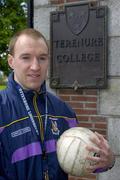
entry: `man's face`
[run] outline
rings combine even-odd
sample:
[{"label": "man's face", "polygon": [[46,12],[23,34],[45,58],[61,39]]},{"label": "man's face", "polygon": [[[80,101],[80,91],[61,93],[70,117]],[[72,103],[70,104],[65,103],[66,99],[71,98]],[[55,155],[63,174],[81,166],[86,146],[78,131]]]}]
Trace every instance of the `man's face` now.
[{"label": "man's face", "polygon": [[43,82],[46,78],[47,71],[48,67],[48,48],[46,44],[42,38],[40,39],[34,39],[25,35],[23,35],[19,37],[15,45],[14,54],[12,57],[11,54],[8,58],[8,62],[11,68],[14,69],[14,77],[15,81],[16,81],[24,87],[24,88],[33,90],[38,91],[40,90],[40,87]]}]

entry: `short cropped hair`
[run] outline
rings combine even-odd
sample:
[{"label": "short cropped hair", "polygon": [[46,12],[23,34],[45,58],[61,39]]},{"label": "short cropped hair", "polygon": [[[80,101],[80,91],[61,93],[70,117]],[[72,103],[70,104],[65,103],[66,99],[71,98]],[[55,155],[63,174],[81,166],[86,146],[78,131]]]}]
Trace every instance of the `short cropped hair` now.
[{"label": "short cropped hair", "polygon": [[39,32],[39,31],[32,28],[25,28],[27,29],[23,29],[22,31],[19,31],[11,38],[8,49],[9,54],[14,55],[14,51],[15,45],[18,39],[21,35],[26,35],[34,39],[37,39],[42,38],[45,42],[48,48],[49,51],[49,49],[48,44],[46,39],[43,35],[43,34]]}]

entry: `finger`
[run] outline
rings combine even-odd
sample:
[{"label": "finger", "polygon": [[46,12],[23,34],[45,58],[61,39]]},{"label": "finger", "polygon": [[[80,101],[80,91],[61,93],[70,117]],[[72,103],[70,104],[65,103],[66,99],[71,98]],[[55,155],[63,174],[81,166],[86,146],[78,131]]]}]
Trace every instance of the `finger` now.
[{"label": "finger", "polygon": [[99,147],[90,146],[86,146],[86,148],[89,152],[88,157],[87,155],[87,159],[92,160],[98,162],[98,161],[101,162],[105,160],[106,160],[108,154],[101,149],[97,148]]},{"label": "finger", "polygon": [[101,149],[96,146],[92,146],[88,145],[87,147],[86,145],[86,149],[90,152],[94,153],[95,154],[96,152],[96,156],[98,153],[100,156],[101,152]]},{"label": "finger", "polygon": [[103,165],[98,165],[100,164],[96,165],[90,166],[86,168],[88,172],[93,172],[97,169],[103,168]]},{"label": "finger", "polygon": [[89,154],[86,158],[86,160],[88,160],[92,162],[96,162],[94,164],[102,163],[102,164],[106,162],[106,159],[105,158],[101,158],[98,154],[97,156],[92,155],[94,156],[89,156]]},{"label": "finger", "polygon": [[[109,149],[109,144],[108,144],[108,141],[104,138],[104,136],[96,132],[94,133],[96,134],[97,138],[93,138],[92,136],[91,140],[93,143],[96,144],[98,147],[102,149],[106,149],[106,150]],[[99,138],[97,139],[97,138]],[[100,139],[98,140],[98,139]]]},{"label": "finger", "polygon": [[95,133],[100,140],[103,140],[104,138],[105,137],[101,134],[95,131]]},{"label": "finger", "polygon": [[98,162],[100,160],[97,161],[89,160],[90,162],[90,166],[88,167],[87,168],[88,171],[92,171],[92,172],[96,170],[97,169],[105,167],[107,167],[104,161],[105,160]]},{"label": "finger", "polygon": [[87,160],[91,161],[95,163],[99,163],[100,159],[99,157],[89,156],[87,156],[86,159]]},{"label": "finger", "polygon": [[104,142],[104,144],[108,146],[108,142],[104,137],[103,135],[98,133],[99,132],[95,132],[95,133],[99,139],[101,141],[99,142]]},{"label": "finger", "polygon": [[90,137],[90,141],[94,144],[98,146],[100,144],[101,140],[99,137],[100,136],[95,135],[97,136],[92,136]]}]

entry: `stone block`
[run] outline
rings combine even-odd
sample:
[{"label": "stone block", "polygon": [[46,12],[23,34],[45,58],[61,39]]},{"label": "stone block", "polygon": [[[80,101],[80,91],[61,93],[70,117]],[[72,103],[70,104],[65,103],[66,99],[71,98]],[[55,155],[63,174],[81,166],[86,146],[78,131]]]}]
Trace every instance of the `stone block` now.
[{"label": "stone block", "polygon": [[48,4],[49,2],[49,0],[34,0],[34,7],[42,6]]},{"label": "stone block", "polygon": [[108,139],[110,146],[115,154],[115,155],[119,155],[120,157],[120,119],[118,118],[108,118]]},{"label": "stone block", "polygon": [[107,62],[108,66],[108,74],[111,76],[120,76],[120,59],[119,61],[120,57],[120,37],[117,38],[113,37],[111,38],[109,38],[109,42],[108,47],[109,47],[108,52],[108,64]]},{"label": "stone block", "polygon": [[108,14],[108,24],[109,36],[120,36],[120,17],[119,19],[120,15],[120,1],[118,0],[109,0],[108,2],[107,0],[107,5],[109,9]]},{"label": "stone block", "polygon": [[120,79],[115,78],[113,79],[109,79],[108,82],[108,88],[100,91],[100,100],[99,98],[100,103],[98,104],[100,104],[98,108],[99,113],[103,115],[103,114],[106,115],[119,116],[120,114]]},{"label": "stone block", "polygon": [[98,175],[97,180],[120,180],[120,157],[117,157],[116,160],[115,166],[110,170],[106,171],[108,172],[101,173]]},{"label": "stone block", "polygon": [[46,38],[48,41],[50,38],[50,13],[51,11],[55,11],[57,9],[54,7],[42,7],[38,9],[35,9],[34,16],[34,28],[40,31]]}]

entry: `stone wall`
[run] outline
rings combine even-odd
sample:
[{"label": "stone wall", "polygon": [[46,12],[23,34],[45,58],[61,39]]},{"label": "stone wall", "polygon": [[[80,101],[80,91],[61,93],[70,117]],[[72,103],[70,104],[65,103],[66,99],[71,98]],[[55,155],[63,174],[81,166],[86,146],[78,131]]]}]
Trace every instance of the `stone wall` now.
[{"label": "stone wall", "polygon": [[[95,175],[91,175],[87,177],[83,177],[79,178],[71,177],[68,179],[73,180],[114,180],[120,180],[120,170],[119,172],[120,164],[120,142],[119,138],[120,130],[119,131],[120,123],[120,76],[120,49],[119,51],[120,43],[120,0],[98,0],[97,2],[101,5],[107,5],[108,7],[108,66],[108,78],[107,76],[108,83],[108,87],[105,89],[81,89],[76,92],[73,90],[68,89],[56,90],[51,90],[72,106],[76,113],[80,124],[80,126],[87,127],[93,130],[97,131],[101,133],[108,139],[110,144],[116,155],[116,162],[114,168],[106,173],[102,173],[96,176]],[[52,11],[63,10],[65,4],[69,4],[83,2],[89,2],[82,0],[77,1],[75,0],[34,0],[34,16],[33,18],[34,28],[42,32],[45,36],[49,43],[50,37],[50,12]],[[49,80],[49,74],[48,77]]]},{"label": "stone wall", "polygon": [[107,5],[109,8],[109,14],[108,25],[109,23],[108,32],[109,43],[108,60],[108,89],[101,91],[100,92],[100,114],[106,116],[108,120],[108,129],[107,127],[108,133],[108,139],[111,146],[116,155],[116,162],[114,168],[106,173],[100,174],[98,180],[111,180],[115,179],[116,180],[120,180],[120,170],[119,172],[120,166],[120,137],[119,139],[120,133],[120,67],[120,52],[119,48],[120,40],[120,17],[119,19],[120,13],[120,1],[118,0],[109,0],[111,1],[106,1]]}]

